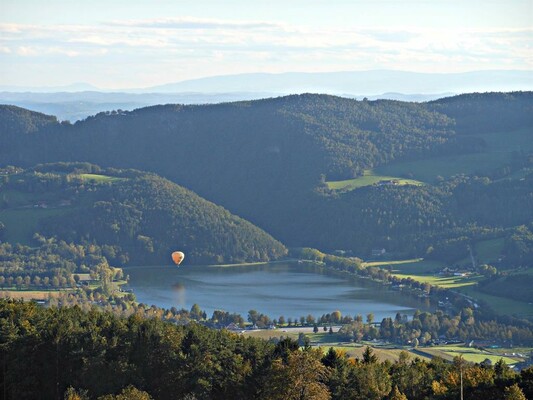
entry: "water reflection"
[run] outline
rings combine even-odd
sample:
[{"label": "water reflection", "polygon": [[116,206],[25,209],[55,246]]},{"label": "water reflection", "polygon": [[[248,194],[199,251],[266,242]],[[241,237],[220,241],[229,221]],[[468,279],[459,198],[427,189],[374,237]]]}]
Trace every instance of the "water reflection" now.
[{"label": "water reflection", "polygon": [[415,309],[427,310],[429,306],[424,300],[403,295],[371,281],[333,273],[311,264],[277,263],[263,265],[224,267],[196,266],[185,266],[178,269],[165,266],[129,267],[126,272],[131,276],[130,285],[134,290],[138,301],[148,304],[168,308],[173,307],[190,309],[195,302],[210,315],[215,309],[238,313],[245,316],[251,308],[275,318],[281,315],[294,318],[311,314],[317,317],[339,309],[343,315],[374,314],[377,321],[387,316],[394,317],[397,312],[404,314],[412,314]]},{"label": "water reflection", "polygon": [[174,293],[174,299],[175,307],[178,308],[185,308],[186,306],[186,291],[185,286],[182,282],[178,282],[172,285],[172,289]]}]

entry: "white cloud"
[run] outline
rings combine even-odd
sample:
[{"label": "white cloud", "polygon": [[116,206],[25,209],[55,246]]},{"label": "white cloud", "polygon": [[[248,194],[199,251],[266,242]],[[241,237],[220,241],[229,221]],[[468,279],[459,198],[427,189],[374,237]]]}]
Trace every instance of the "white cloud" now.
[{"label": "white cloud", "polygon": [[259,21],[234,21],[211,19],[205,19],[189,17],[181,17],[179,18],[165,18],[141,20],[113,21],[105,24],[110,26],[127,27],[147,28],[158,29],[181,29],[194,30],[217,29],[235,29],[239,30],[246,29],[279,29],[285,25],[279,23]]},{"label": "white cloud", "polygon": [[[132,82],[129,86],[154,84],[209,75],[243,72],[323,71],[365,69],[403,69],[424,72],[454,72],[479,69],[533,68],[532,40],[533,29],[423,29],[408,27],[389,28],[385,27],[342,29],[334,26],[315,28],[284,24],[268,21],[234,21],[183,17],[176,18],[116,21],[94,25],[70,25],[0,24],[0,52],[3,62],[10,64],[13,74],[20,73],[17,64],[21,58],[46,58],[47,62],[56,63],[59,75],[62,68],[69,68],[73,71],[84,71],[87,62],[93,66],[92,71],[107,71],[106,75],[96,79],[114,79],[108,74],[117,74],[116,79],[143,79],[143,82]],[[131,70],[125,71],[123,66],[135,64],[135,76]],[[61,61],[81,59],[79,65]],[[83,76],[77,76],[76,81],[90,80]]]}]

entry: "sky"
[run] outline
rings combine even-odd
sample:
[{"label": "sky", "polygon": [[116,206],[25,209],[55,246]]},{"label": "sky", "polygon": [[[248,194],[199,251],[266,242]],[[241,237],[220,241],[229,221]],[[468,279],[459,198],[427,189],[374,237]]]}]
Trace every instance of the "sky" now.
[{"label": "sky", "polygon": [[422,72],[464,72],[478,70],[533,70],[533,0],[283,0],[141,0],[0,0],[0,85],[29,86],[61,86],[83,81],[103,89],[138,88],[210,76],[257,72],[269,73],[351,71],[385,69]]}]

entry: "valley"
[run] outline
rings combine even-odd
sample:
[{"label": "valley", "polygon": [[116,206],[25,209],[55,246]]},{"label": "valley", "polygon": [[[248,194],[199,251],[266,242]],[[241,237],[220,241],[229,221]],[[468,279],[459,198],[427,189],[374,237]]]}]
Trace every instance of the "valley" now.
[{"label": "valley", "polygon": [[[312,349],[324,359],[340,357],[355,365],[372,361],[373,365],[433,365],[460,360],[527,367],[533,343],[533,310],[530,287],[533,282],[533,199],[531,93],[460,96],[426,103],[357,100],[321,95],[304,95],[217,105],[191,106],[167,105],[122,112],[101,113],[74,124],[60,123],[52,117],[8,106],[0,107],[0,137],[6,146],[0,149],[0,296],[38,302],[53,311],[75,307],[84,313],[98,308],[118,318],[155,318],[183,330],[205,325],[220,332],[233,331],[244,340],[260,339],[268,346],[286,345]],[[456,111],[464,107],[478,109],[479,127]],[[170,254],[177,250],[186,254],[179,268],[171,263]],[[503,111],[490,127],[491,109],[497,105]]]}]

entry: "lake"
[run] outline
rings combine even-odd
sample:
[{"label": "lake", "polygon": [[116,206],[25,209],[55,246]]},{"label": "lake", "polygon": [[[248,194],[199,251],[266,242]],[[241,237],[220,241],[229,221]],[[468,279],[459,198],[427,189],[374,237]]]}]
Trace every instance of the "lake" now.
[{"label": "lake", "polygon": [[344,315],[362,315],[366,318],[367,313],[374,313],[376,322],[385,317],[394,317],[398,311],[403,314],[412,315],[416,309],[428,310],[427,301],[392,291],[382,285],[367,280],[354,278],[323,270],[313,264],[283,263],[271,263],[271,264],[223,267],[207,266],[149,266],[124,268],[124,272],[130,276],[129,287],[133,289],[138,301],[145,304],[168,308],[172,307],[190,309],[196,302],[210,317],[215,309],[238,313],[246,318],[249,310],[254,309],[274,319],[280,316],[296,318],[310,314],[316,317],[338,310]]}]

